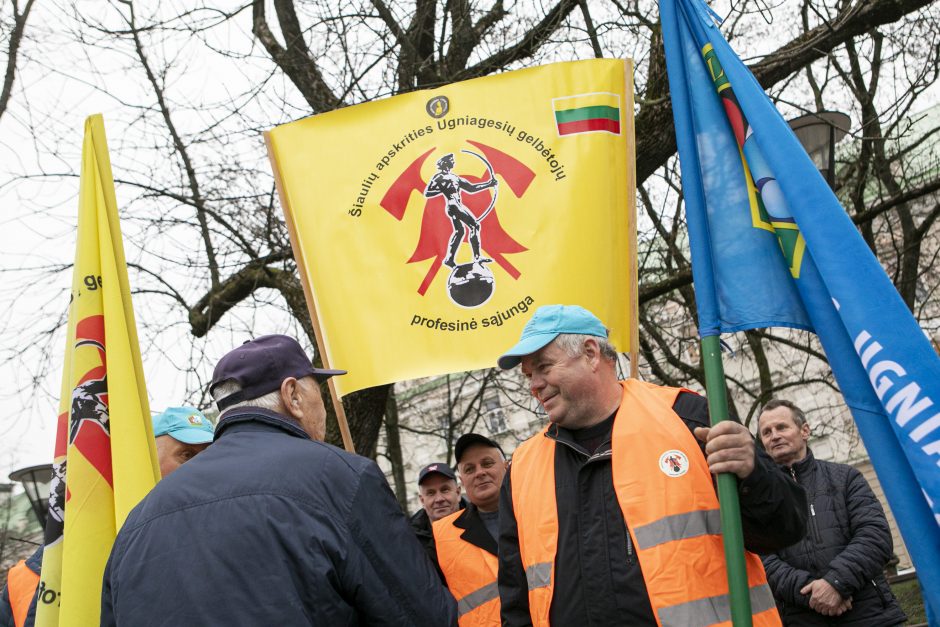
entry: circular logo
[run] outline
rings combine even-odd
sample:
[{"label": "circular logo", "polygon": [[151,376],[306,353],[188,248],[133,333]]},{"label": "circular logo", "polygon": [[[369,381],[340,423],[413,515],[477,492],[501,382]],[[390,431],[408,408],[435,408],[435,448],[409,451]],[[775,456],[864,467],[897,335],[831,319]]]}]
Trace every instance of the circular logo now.
[{"label": "circular logo", "polygon": [[437,119],[444,117],[449,111],[449,99],[445,96],[436,96],[428,101],[426,105],[426,110],[429,115],[434,118]]},{"label": "circular logo", "polygon": [[659,459],[659,467],[662,472],[670,477],[680,477],[687,473],[689,469],[689,461],[686,455],[682,451],[676,450],[670,450],[663,453]]},{"label": "circular logo", "polygon": [[490,260],[479,260],[468,263],[456,265],[449,276],[447,283],[447,291],[453,303],[465,308],[473,308],[481,306],[487,302],[493,294],[495,285],[494,275],[484,264]]}]

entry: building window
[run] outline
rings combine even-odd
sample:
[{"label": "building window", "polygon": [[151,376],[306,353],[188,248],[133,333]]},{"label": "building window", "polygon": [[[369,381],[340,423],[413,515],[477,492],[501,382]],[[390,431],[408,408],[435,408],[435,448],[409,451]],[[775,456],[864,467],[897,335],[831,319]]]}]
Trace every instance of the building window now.
[{"label": "building window", "polygon": [[507,429],[506,419],[498,397],[494,396],[484,399],[483,404],[484,419],[491,433],[496,434],[505,432]]}]

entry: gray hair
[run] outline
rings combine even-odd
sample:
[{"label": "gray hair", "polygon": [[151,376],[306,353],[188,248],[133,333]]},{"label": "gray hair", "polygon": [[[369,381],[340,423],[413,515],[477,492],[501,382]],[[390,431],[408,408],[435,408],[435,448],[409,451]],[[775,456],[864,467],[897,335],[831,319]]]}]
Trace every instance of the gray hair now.
[{"label": "gray hair", "polygon": [[583,348],[584,342],[588,339],[593,339],[598,343],[602,357],[608,361],[613,362],[617,362],[618,354],[616,348],[610,343],[608,339],[593,335],[579,334],[567,334],[563,333],[558,335],[554,341],[558,347],[564,350],[569,356],[574,357],[583,354]]},{"label": "gray hair", "polygon": [[797,427],[800,428],[808,422],[803,411],[791,401],[783,399],[774,398],[767,402],[763,407],[758,415],[758,422],[760,414],[780,407],[784,407],[790,410],[793,419]]},{"label": "gray hair", "polygon": [[[277,412],[282,410],[282,404],[280,390],[275,390],[257,398],[244,400],[235,403],[225,408],[224,412],[239,407],[247,406],[258,407]],[[237,392],[241,391],[242,387],[237,381],[230,379],[218,384],[212,391],[212,395],[217,404],[221,400]]]}]

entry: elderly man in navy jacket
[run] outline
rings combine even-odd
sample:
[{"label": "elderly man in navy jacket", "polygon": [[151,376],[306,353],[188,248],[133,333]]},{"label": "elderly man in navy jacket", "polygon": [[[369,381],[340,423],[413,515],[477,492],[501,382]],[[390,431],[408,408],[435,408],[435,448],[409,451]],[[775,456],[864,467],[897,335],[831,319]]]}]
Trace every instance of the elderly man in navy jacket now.
[{"label": "elderly man in navy jacket", "polygon": [[343,371],[315,369],[297,342],[283,335],[262,336],[231,351],[217,364],[210,389],[222,413],[213,446],[164,480],[133,510],[117,537],[105,574],[102,597],[102,625],[146,626],[151,625],[409,625],[433,627],[456,624],[456,606],[409,527],[376,463],[323,443],[326,415],[318,383]]}]

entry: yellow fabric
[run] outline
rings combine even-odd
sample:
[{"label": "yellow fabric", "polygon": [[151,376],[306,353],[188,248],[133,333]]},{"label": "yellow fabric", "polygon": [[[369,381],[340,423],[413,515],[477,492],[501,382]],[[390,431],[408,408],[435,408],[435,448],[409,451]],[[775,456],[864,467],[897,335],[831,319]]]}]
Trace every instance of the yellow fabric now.
[{"label": "yellow fabric", "polygon": [[28,613],[29,608],[39,582],[39,575],[30,570],[23,559],[21,560],[8,571],[7,590],[15,627],[24,627]]},{"label": "yellow fabric", "polygon": [[[470,594],[497,582],[498,566],[498,558],[487,551],[461,539],[461,535],[466,530],[455,527],[454,522],[465,510],[461,510],[434,522],[432,526],[439,565],[445,577],[448,588],[460,606],[461,601]],[[459,616],[458,623],[460,627],[488,627],[500,625],[500,603],[498,597]]]},{"label": "yellow fabric", "polygon": [[67,468],[64,525],[56,525],[56,512],[50,514],[42,572],[43,599],[37,606],[37,627],[87,626],[99,623],[102,574],[116,534],[129,513],[160,477],[133,311],[102,116],[96,114],[86,119],[82,161],[77,243],[55,454],[56,474]]},{"label": "yellow fabric", "polygon": [[[626,84],[627,61],[602,59],[553,64],[471,80],[340,109],[277,127],[267,135],[297,259],[308,281],[324,338],[321,346],[330,365],[350,372],[333,380],[340,394],[394,381],[492,366],[498,353],[516,342],[525,323],[539,305],[575,302],[593,311],[612,328],[612,340],[622,351],[630,350],[629,258],[632,254],[628,216],[633,214],[633,187],[632,87]],[[458,305],[448,287],[452,269],[444,265],[455,230],[442,195],[425,197],[426,186],[439,171],[438,160],[446,154],[454,154],[454,173],[475,184],[491,179],[483,158],[492,165],[497,183],[495,208],[483,217],[494,195],[491,189],[461,192],[462,202],[480,223],[482,265],[493,275],[490,299],[475,305]],[[615,94],[620,107],[621,133],[595,132],[559,137],[554,108],[555,99],[597,93]],[[466,227],[455,258],[457,264],[470,264],[473,247]]]},{"label": "yellow fabric", "polygon": [[[693,435],[672,409],[680,389],[661,387],[631,379],[622,382],[623,396],[613,426],[611,463],[615,490],[637,554],[657,623],[661,625],[658,610],[696,600],[729,593],[721,535],[706,535],[667,542],[646,549],[637,539],[636,530],[670,516],[719,509],[708,465]],[[544,477],[548,466],[554,467],[555,442],[539,434],[523,444],[513,457],[512,470],[513,499],[524,567],[554,557],[557,549],[557,511],[553,475],[548,482]],[[548,625],[551,590],[530,603],[534,625]],[[750,587],[767,583],[759,557],[748,552],[746,559]],[[669,451],[680,451],[682,474],[671,475],[660,468],[661,460]],[[754,624],[763,627],[781,625],[775,608],[754,614]],[[517,488],[517,477],[530,477],[526,484]]]}]

